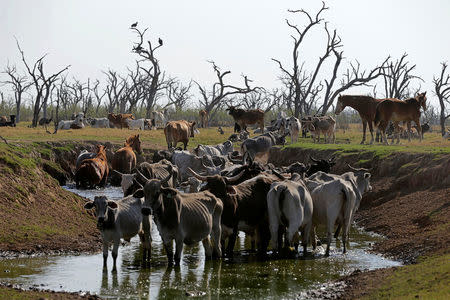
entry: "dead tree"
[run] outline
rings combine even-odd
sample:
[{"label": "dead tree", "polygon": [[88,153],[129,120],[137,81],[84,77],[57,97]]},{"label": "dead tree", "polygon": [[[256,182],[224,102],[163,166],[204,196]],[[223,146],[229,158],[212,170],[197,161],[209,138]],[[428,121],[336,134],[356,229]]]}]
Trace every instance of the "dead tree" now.
[{"label": "dead tree", "polygon": [[44,58],[47,56],[45,55],[39,58],[34,64],[32,68],[28,65],[25,58],[24,53],[20,47],[19,43],[16,39],[17,46],[21,54],[22,60],[28,72],[32,79],[36,92],[34,104],[33,113],[32,127],[36,127],[38,123],[39,117],[39,113],[43,107],[43,117],[47,119],[47,102],[49,98],[52,88],[54,84],[58,79],[59,75],[67,70],[71,66],[69,65],[57,72],[47,77],[44,71]]},{"label": "dead tree", "polygon": [[390,60],[386,62],[387,66],[383,68],[382,74],[384,81],[384,96],[387,98],[391,98],[404,99],[412,96],[410,93],[410,84],[413,79],[417,79],[423,81],[421,77],[412,74],[417,65],[410,65],[410,63],[407,59],[408,54],[404,53],[401,58],[395,61]]},{"label": "dead tree", "polygon": [[304,64],[299,62],[299,49],[306,36],[310,29],[322,22],[321,14],[328,9],[323,2],[321,7],[314,17],[309,14],[309,13],[302,9],[298,10],[288,10],[288,12],[295,14],[299,13],[307,17],[309,23],[302,31],[297,25],[293,25],[290,21],[286,19],[286,22],[289,27],[294,30],[294,35],[291,36],[293,40],[292,61],[292,70],[290,71],[285,67],[283,65],[279,59],[272,58],[278,65],[285,77],[289,78],[290,83],[293,87],[293,98],[290,102],[294,107],[294,116],[298,117],[303,114],[305,108],[306,100],[310,97],[313,90],[318,88],[315,81],[324,61],[329,57],[332,51],[340,47],[341,47],[341,40],[334,31],[333,35],[328,35],[328,41],[324,55],[320,57],[314,71],[309,74],[303,70]]},{"label": "dead tree", "polygon": [[275,89],[268,91],[262,89],[257,92],[253,92],[245,94],[240,98],[237,99],[237,102],[242,105],[246,109],[261,109],[268,113],[271,110],[276,106],[278,106],[282,103],[282,99],[283,95],[281,90]]},{"label": "dead tree", "polygon": [[115,107],[119,105],[119,101],[121,97],[122,99],[122,94],[124,90],[126,87],[124,83],[121,79],[117,72],[112,70],[108,70],[108,72],[104,72],[104,73],[107,77],[106,96],[107,94],[108,102],[106,103],[107,111],[110,113],[114,112]]},{"label": "dead tree", "polygon": [[11,85],[14,95],[16,107],[16,123],[20,123],[20,112],[22,101],[22,96],[25,91],[34,83],[30,82],[27,82],[27,75],[20,75],[16,68],[16,66],[12,66],[8,64],[3,73],[4,73],[10,78],[2,83]]},{"label": "dead tree", "polygon": [[156,101],[157,95],[159,90],[161,90],[161,86],[163,81],[160,79],[161,73],[159,62],[155,55],[156,51],[164,44],[158,43],[155,47],[150,40],[147,41],[147,45],[144,45],[144,36],[148,28],[147,28],[142,31],[136,27],[132,27],[134,28],[129,28],[133,31],[138,35],[138,41],[133,48],[133,51],[139,55],[143,59],[139,62],[149,62],[150,66],[145,69],[142,65],[140,68],[146,72],[149,77],[149,85],[145,95],[146,105],[146,118],[150,118],[152,110]]},{"label": "dead tree", "polygon": [[329,80],[325,80],[325,92],[324,99],[323,103],[321,107],[321,114],[325,115],[329,108],[333,105],[334,101],[339,94],[344,92],[352,87],[359,86],[368,86],[370,82],[374,80],[383,74],[384,70],[389,59],[389,57],[379,66],[377,66],[368,72],[364,71],[361,71],[361,67],[359,62],[354,63],[350,63],[350,66],[343,75],[341,82],[340,87],[336,89],[333,89],[337,76],[340,64],[343,58],[343,51],[339,52],[340,51],[333,50],[334,55],[336,59],[331,77]]},{"label": "dead tree", "polygon": [[102,103],[102,100],[106,94],[106,89],[105,89],[102,91],[99,90],[100,81],[98,80],[96,80],[93,84],[92,92],[93,92],[96,101],[95,110],[95,116],[98,117],[99,109]]},{"label": "dead tree", "polygon": [[190,81],[188,85],[183,85],[183,83],[177,79],[173,79],[170,83],[166,85],[166,94],[169,101],[165,106],[165,108],[169,107],[170,105],[174,105],[177,112],[182,110],[187,105],[189,100],[192,98],[192,94],[190,94],[190,90],[192,86],[193,81]]},{"label": "dead tree", "polygon": [[434,76],[433,81],[435,88],[435,93],[439,100],[440,108],[440,119],[441,133],[443,136],[446,132],[445,125],[446,120],[450,117],[449,109],[448,107],[450,104],[450,75],[447,71],[448,64],[445,62],[441,63],[442,68],[439,77]]},{"label": "dead tree", "polygon": [[209,117],[208,122],[212,120],[214,116],[217,111],[217,109],[221,107],[223,101],[228,98],[237,95],[242,95],[261,90],[261,88],[257,87],[251,88],[249,83],[253,82],[247,76],[243,75],[242,76],[244,80],[244,87],[239,87],[224,83],[224,77],[232,72],[230,71],[221,71],[219,67],[212,61],[208,61],[212,66],[215,73],[217,77],[217,81],[213,84],[210,92],[207,91],[206,87],[202,87],[199,83],[194,81],[198,87],[202,97],[199,101],[202,107],[207,113]]},{"label": "dead tree", "polygon": [[75,110],[81,102],[81,109],[85,116],[87,115],[88,111],[92,106],[92,93],[90,80],[89,77],[86,83],[84,83],[74,78],[74,82],[70,85],[68,85],[69,90],[70,90],[72,102]]}]

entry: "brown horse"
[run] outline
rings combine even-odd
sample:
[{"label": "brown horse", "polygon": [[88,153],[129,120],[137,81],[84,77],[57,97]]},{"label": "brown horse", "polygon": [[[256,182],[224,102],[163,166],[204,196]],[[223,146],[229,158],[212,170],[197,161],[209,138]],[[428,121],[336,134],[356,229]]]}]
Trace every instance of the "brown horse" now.
[{"label": "brown horse", "polygon": [[360,144],[364,144],[366,137],[366,130],[368,124],[371,135],[371,139],[370,144],[373,144],[374,139],[373,130],[373,122],[375,117],[376,109],[377,105],[386,99],[378,99],[368,96],[346,95],[342,95],[344,96],[339,96],[336,107],[335,112],[336,116],[337,115],[344,110],[347,106],[351,107],[356,110],[359,114],[361,118],[363,125],[363,138]]},{"label": "brown horse", "polygon": [[[377,106],[374,123],[381,131],[384,144],[388,144],[385,131],[390,120],[394,123],[394,127],[396,131],[397,139],[398,144],[400,140],[399,135],[399,122],[406,122],[408,130],[408,140],[411,141],[411,121],[414,121],[418,129],[418,133],[422,131],[420,121],[421,114],[420,110],[421,106],[425,112],[426,110],[426,92],[418,94],[415,98],[410,98],[404,101],[396,99],[387,99],[383,101]],[[419,134],[420,141],[422,141],[422,135]]]},{"label": "brown horse", "polygon": [[81,185],[83,186],[92,188],[96,185],[105,186],[109,171],[106,154],[105,146],[101,145],[97,145],[97,155],[91,159],[87,159],[83,160],[80,166],[76,171],[75,176],[75,181],[77,187]]},{"label": "brown horse", "polygon": [[208,112],[205,110],[200,110],[199,112],[200,120],[200,124],[202,128],[207,128],[208,124]]},{"label": "brown horse", "polygon": [[117,171],[124,174],[130,174],[132,169],[136,168],[136,163],[137,161],[136,156],[133,150],[140,154],[142,151],[141,146],[141,142],[139,138],[139,134],[135,135],[131,135],[124,143],[124,147],[115,152],[112,162],[112,168]]}]

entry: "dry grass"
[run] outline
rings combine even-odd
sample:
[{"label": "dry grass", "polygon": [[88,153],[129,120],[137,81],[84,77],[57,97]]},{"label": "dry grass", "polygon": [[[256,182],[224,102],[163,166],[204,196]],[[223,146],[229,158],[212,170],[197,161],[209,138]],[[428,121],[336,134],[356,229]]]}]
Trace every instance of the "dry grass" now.
[{"label": "dry grass", "polygon": [[[22,122],[16,128],[4,127],[0,128],[0,135],[9,140],[20,142],[54,142],[69,141],[80,142],[91,141],[110,142],[116,144],[121,144],[130,134],[140,134],[144,148],[155,149],[162,149],[166,148],[166,144],[163,130],[144,130],[146,131],[123,129],[106,129],[86,128],[79,130],[61,130],[56,134],[48,134],[43,127],[33,128],[28,128],[29,123]],[[350,124],[350,129],[346,130],[337,130],[336,137],[336,145],[313,144],[310,138],[300,140],[294,147],[322,148],[345,149],[350,146],[366,150],[374,146],[364,145],[359,145],[362,138],[362,124]],[[427,152],[441,149],[445,152],[450,151],[450,141],[442,138],[436,129],[431,133],[426,133],[424,141],[421,142],[415,139],[410,142],[406,140],[401,140],[400,145],[390,146],[386,148],[395,151],[399,150],[417,152]],[[216,144],[224,142],[233,132],[233,127],[224,127],[225,135],[219,134],[216,127],[213,128],[201,129],[199,134],[189,142],[189,149],[193,148],[198,144]],[[366,141],[370,140],[370,133],[366,139]],[[386,147],[378,145],[373,148]],[[290,138],[288,138],[288,143],[290,142]]]}]

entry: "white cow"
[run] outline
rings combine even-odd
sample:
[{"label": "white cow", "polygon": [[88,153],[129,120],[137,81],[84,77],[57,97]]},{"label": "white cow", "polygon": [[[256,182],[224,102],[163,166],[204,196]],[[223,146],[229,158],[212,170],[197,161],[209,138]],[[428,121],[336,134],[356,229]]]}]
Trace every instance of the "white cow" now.
[{"label": "white cow", "polygon": [[128,125],[129,129],[136,130],[138,129],[143,130],[145,129],[145,121],[147,121],[143,118],[135,120],[130,119],[126,119],[126,121]]},{"label": "white cow", "polygon": [[290,133],[291,139],[291,143],[296,143],[298,140],[299,134],[301,131],[301,125],[300,120],[292,116],[288,120],[288,128]]},{"label": "white cow", "polygon": [[109,120],[105,117],[103,118],[91,118],[87,119],[88,123],[90,124],[92,128],[110,128],[110,124]]},{"label": "white cow", "polygon": [[109,244],[113,243],[112,255],[113,259],[113,270],[116,270],[116,262],[120,240],[121,239],[128,241],[137,234],[139,234],[144,250],[143,260],[146,262],[146,258],[150,259],[151,249],[151,225],[149,216],[144,216],[141,211],[144,203],[143,195],[143,191],[139,190],[140,195],[136,197],[133,195],[114,201],[108,200],[106,196],[95,196],[94,201],[90,201],[85,204],[85,209],[90,209],[95,208],[97,217],[97,228],[101,231],[103,243],[103,267],[106,268],[107,262]]},{"label": "white cow", "polygon": [[[350,227],[354,214],[359,206],[358,199],[364,192],[371,190],[370,181],[371,173],[362,173],[362,179],[360,183],[352,184],[352,182],[341,178],[337,178],[319,185],[311,192],[314,207],[313,214],[313,225],[325,224],[327,228],[327,243],[326,256],[329,255],[330,246],[335,223],[343,226],[342,240],[344,247],[343,252],[346,253],[346,244]],[[314,238],[313,246],[315,249],[316,243]]]},{"label": "white cow", "polygon": [[74,129],[80,129],[85,127],[84,122],[84,115],[83,113],[79,113],[75,118],[74,120],[62,120],[58,123],[58,127],[57,129],[65,130]]},{"label": "white cow", "polygon": [[270,228],[272,239],[272,249],[278,250],[278,245],[277,240],[279,225],[287,226],[287,239],[291,247],[295,243],[294,238],[298,238],[298,231],[300,230],[302,234],[303,253],[306,255],[306,249],[312,225],[313,205],[311,196],[307,188],[301,180],[296,181],[284,180],[285,181],[272,183],[271,188],[267,196],[267,202]]},{"label": "white cow", "polygon": [[155,121],[155,125],[158,127],[165,127],[168,120],[166,118],[165,114],[162,112],[157,111],[153,111],[152,113],[152,117]]}]

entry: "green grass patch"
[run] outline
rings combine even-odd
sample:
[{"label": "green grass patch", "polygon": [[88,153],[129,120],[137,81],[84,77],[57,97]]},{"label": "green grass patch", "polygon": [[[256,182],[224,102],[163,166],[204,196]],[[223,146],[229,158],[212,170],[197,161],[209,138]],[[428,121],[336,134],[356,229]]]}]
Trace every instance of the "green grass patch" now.
[{"label": "green grass patch", "polygon": [[417,264],[409,265],[399,268],[390,276],[386,278],[383,285],[378,289],[370,294],[366,299],[413,299],[417,298],[422,299],[448,299],[450,295],[450,254],[440,256],[421,258]]}]

